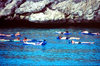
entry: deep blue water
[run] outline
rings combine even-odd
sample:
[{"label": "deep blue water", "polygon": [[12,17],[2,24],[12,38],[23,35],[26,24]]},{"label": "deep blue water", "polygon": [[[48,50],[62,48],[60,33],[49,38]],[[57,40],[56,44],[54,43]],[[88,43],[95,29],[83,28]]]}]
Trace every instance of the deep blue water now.
[{"label": "deep blue water", "polygon": [[[21,65],[23,66],[44,65],[100,65],[100,36],[96,36],[84,35],[78,34],[83,30],[87,30],[91,32],[100,32],[100,29],[90,28],[74,28],[58,29],[43,29],[23,28],[7,28],[5,29],[0,29],[0,33],[11,34],[15,34],[13,33],[20,32],[22,35],[21,40],[25,37],[29,38],[30,39],[38,39],[36,40],[46,39],[47,41],[47,45],[43,46],[26,45],[23,45],[23,42],[0,42],[0,65],[3,66],[3,65],[8,66],[17,66]],[[68,36],[71,37],[69,36],[76,37],[80,37],[81,39],[76,41],[92,41],[96,43],[94,44],[79,44],[75,45],[69,44],[69,41],[67,40],[57,40],[56,37],[60,35],[59,34],[55,34],[55,31],[65,31],[67,30],[73,34]],[[5,38],[8,39],[14,39],[12,38]],[[61,35],[64,36],[66,35]]]}]

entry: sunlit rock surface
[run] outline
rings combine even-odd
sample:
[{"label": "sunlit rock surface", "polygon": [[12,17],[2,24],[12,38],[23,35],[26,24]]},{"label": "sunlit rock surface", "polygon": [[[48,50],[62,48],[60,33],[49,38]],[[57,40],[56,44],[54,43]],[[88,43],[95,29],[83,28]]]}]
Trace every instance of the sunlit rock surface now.
[{"label": "sunlit rock surface", "polygon": [[[59,3],[52,6],[53,9],[58,9],[58,10],[63,12],[64,13],[68,14],[70,15],[66,18],[75,19],[75,17],[80,18],[80,17],[84,19],[90,20],[94,19],[95,11],[96,9],[97,11],[100,6],[100,1],[98,0],[89,0],[78,2],[79,3],[71,2],[74,0],[67,0],[69,1],[64,1]],[[99,8],[99,10],[100,10],[100,9]]]},{"label": "sunlit rock surface", "polygon": [[32,12],[30,13],[35,12],[37,12],[43,9],[44,7],[45,9],[45,5],[46,5],[50,2],[45,0],[43,1],[35,2],[31,1],[27,1],[20,6],[20,7],[15,10],[15,13],[24,14],[22,13],[27,13]]},{"label": "sunlit rock surface", "polygon": [[34,20],[39,21],[43,21],[54,20],[58,20],[65,19],[65,15],[59,11],[57,10],[50,10],[48,7],[47,10],[43,13],[31,14],[29,18],[29,21],[36,21]]},{"label": "sunlit rock surface", "polygon": [[5,7],[0,11],[0,16],[7,16],[13,14],[16,8],[18,8],[18,7],[22,2],[24,0],[11,0],[13,1],[9,0],[7,2],[7,3],[4,4]]},{"label": "sunlit rock surface", "polygon": [[0,3],[0,17],[5,16],[9,16],[4,18],[7,19],[15,19],[13,18],[25,19],[32,22],[37,21],[43,21],[54,20],[67,19],[70,21],[68,22],[73,22],[75,21],[80,22],[84,19],[85,20],[93,20],[97,21],[100,20],[100,0],[3,0],[5,1],[1,0]]}]

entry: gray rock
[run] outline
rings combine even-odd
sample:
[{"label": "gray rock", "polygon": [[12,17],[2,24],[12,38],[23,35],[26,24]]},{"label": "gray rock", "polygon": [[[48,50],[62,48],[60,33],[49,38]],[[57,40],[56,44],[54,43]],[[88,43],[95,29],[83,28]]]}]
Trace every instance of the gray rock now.
[{"label": "gray rock", "polygon": [[16,13],[20,14],[27,13],[31,13],[29,12],[33,13],[31,12],[37,12],[41,10],[45,7],[46,3],[47,4],[51,2],[44,0],[43,1],[35,2],[31,1],[27,1],[20,6],[20,7],[15,10]]},{"label": "gray rock", "polygon": [[13,0],[11,3],[7,4],[6,4],[5,8],[1,10],[0,15],[1,16],[7,16],[12,14],[13,12],[14,14],[14,9],[18,7],[18,5],[23,1],[21,0]]},{"label": "gray rock", "polygon": [[50,10],[48,7],[47,11],[46,11],[43,13],[31,14],[29,18],[29,21],[33,22],[36,21],[42,21],[55,20],[65,19],[65,15],[57,10]]},{"label": "gray rock", "polygon": [[[7,19],[19,17],[21,19],[26,19],[30,21],[36,21],[34,20],[40,21],[55,20],[65,19],[70,19],[68,20],[72,22],[76,21],[81,22],[81,20],[98,20],[96,21],[100,20],[100,0],[3,0],[5,1],[0,1],[0,17],[4,16],[8,16],[8,18]],[[12,13],[14,16],[13,17],[9,15],[11,15]],[[16,16],[14,14],[18,15]],[[43,10],[44,9],[46,10]],[[66,15],[66,18],[65,17]]]}]

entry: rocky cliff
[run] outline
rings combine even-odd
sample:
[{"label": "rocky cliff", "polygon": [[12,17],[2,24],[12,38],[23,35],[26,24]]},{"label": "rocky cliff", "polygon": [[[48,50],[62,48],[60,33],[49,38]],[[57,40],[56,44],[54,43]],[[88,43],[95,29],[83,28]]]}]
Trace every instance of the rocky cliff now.
[{"label": "rocky cliff", "polygon": [[24,19],[32,22],[39,21],[57,20],[60,20],[65,19],[69,21],[70,22],[82,22],[84,20],[94,20],[98,22],[99,22],[100,18],[100,0],[0,0],[0,18],[4,18],[6,20],[20,19]]}]

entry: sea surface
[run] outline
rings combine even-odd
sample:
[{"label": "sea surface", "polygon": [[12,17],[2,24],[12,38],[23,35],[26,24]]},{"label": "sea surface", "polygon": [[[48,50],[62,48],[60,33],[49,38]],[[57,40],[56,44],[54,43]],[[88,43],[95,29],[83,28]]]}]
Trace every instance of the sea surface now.
[{"label": "sea surface", "polygon": [[[27,45],[22,45],[25,43],[21,42],[0,42],[0,66],[32,66],[37,65],[35,66],[42,65],[97,65],[99,66],[100,64],[100,36],[83,35],[79,33],[84,30],[88,30],[90,32],[100,32],[100,29],[94,28],[69,28],[47,29],[28,28],[2,28],[4,29],[0,29],[0,33],[9,34],[15,34],[16,32],[20,32],[22,36],[20,38],[22,41],[24,37],[27,37],[29,39],[44,40],[44,38],[47,42],[48,43],[44,46]],[[95,42],[95,44],[74,44],[68,43],[71,41],[69,40],[58,40],[57,37],[61,34],[57,34],[54,32],[58,31],[62,31],[62,32],[66,31],[67,30],[73,34],[69,35],[61,35],[62,36],[74,37],[78,37],[82,38],[79,40],[75,40],[73,41],[88,42]],[[9,39],[11,40],[16,38],[9,37],[4,39]]]}]

